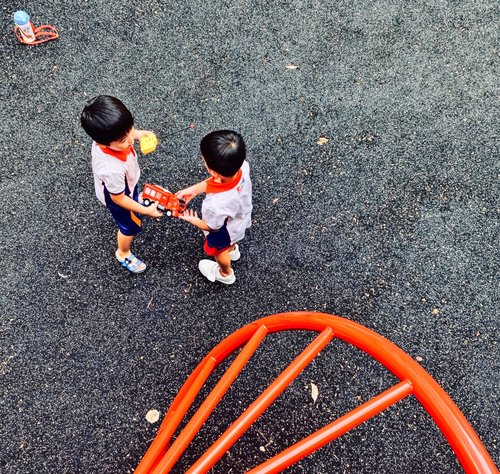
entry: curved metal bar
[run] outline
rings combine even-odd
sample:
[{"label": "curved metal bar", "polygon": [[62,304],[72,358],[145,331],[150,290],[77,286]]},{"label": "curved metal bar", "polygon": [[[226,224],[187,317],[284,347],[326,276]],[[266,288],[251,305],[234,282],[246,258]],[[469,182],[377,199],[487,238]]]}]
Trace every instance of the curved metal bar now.
[{"label": "curved metal bar", "polygon": [[412,393],[412,387],[410,382],[406,380],[395,385],[342,416],[333,422],[286,449],[272,458],[251,470],[246,474],[272,474],[280,472],[320,448],[376,415]]},{"label": "curved metal bar", "polygon": [[191,419],[165,454],[152,473],[169,472],[192,440],[218,403],[225,394],[234,380],[235,380],[250,358],[255,352],[267,334],[267,328],[261,325],[230,366],[217,384]]},{"label": "curved metal bar", "polygon": [[331,340],[334,336],[333,331],[327,326],[315,339],[275,380],[245,411],[202,456],[198,460],[187,472],[187,474],[202,474],[207,472],[241,436],[248,428],[275,400],[284,390],[302,371],[312,360]]},{"label": "curved metal bar", "polygon": [[[377,360],[402,381],[409,380],[413,388],[413,395],[417,398],[434,420],[450,444],[466,473],[493,474],[499,473],[489,454],[477,435],[466,419],[448,395],[426,371],[407,354],[394,344],[375,332],[355,322],[336,316],[323,313],[307,312],[291,312],[269,316],[258,320],[234,332],[215,347],[201,362],[185,383],[172,404],[167,415],[174,411],[189,390],[191,385],[207,362],[211,358],[218,364],[234,351],[245,344],[260,326],[265,325],[269,333],[290,330],[309,330],[320,332],[329,326],[334,332],[336,337],[356,346]],[[135,472],[149,473],[148,469]],[[159,435],[164,428],[165,420],[160,429]],[[163,447],[164,451],[168,442]]]},{"label": "curved metal bar", "polygon": [[158,433],[140,464],[135,471],[135,474],[149,474],[160,460],[171,438],[187,411],[190,407],[205,382],[217,365],[216,361],[213,357],[207,356],[195,370],[188,379],[189,385],[185,383],[166,415]]}]

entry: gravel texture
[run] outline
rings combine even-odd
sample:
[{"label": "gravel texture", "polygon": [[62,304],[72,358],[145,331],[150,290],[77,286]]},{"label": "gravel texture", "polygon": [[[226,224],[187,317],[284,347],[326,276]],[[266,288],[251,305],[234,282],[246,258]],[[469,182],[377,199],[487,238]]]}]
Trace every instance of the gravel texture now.
[{"label": "gravel texture", "polygon": [[[470,421],[494,459],[499,463],[498,230],[498,4],[492,0],[338,1],[113,0],[23,1],[4,0],[1,5],[0,74],[0,224],[1,228],[0,321],[0,469],[1,473],[131,473],[159,428],[144,418],[151,409],[163,416],[180,386],[202,357],[224,337],[250,321],[276,312],[312,310],[342,315],[379,332],[409,353],[442,385]],[[95,198],[90,166],[90,141],[78,124],[85,100],[102,92],[120,97],[133,112],[138,127],[155,130],[161,143],[155,153],[141,158],[142,178],[177,190],[206,177],[198,152],[199,139],[211,129],[234,128],[246,137],[254,185],[254,221],[241,247],[242,258],[235,266],[237,281],[232,287],[208,283],[196,268],[203,255],[201,234],[178,220],[148,220],[133,249],[150,267],[137,278],[119,267],[114,257],[114,224]],[[368,357],[340,342],[331,344],[213,470],[222,473],[241,473],[394,383],[394,378]],[[462,471],[444,438],[415,399],[411,397],[297,464],[289,473],[450,473]],[[270,336],[175,470],[182,473],[258,392],[313,338],[309,333]],[[61,32],[60,40],[33,48],[19,44],[12,33],[12,13],[21,7],[28,11],[36,24],[55,24]],[[196,130],[167,137],[193,120]],[[310,396],[311,382],[320,389],[316,404]]]}]

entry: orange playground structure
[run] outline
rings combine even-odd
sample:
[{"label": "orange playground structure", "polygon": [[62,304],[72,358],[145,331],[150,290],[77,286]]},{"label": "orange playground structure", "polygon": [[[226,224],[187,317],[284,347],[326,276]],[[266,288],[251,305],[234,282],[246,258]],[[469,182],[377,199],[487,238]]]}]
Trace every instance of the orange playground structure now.
[{"label": "orange playground structure", "polygon": [[[295,359],[188,470],[189,474],[199,474],[208,472],[226,452],[329,342],[336,337],[364,351],[381,363],[399,379],[398,383],[251,470],[251,474],[276,473],[281,471],[411,394],[418,400],[431,416],[451,446],[466,473],[490,474],[499,473],[488,452],[467,420],[448,395],[426,371],[404,351],[372,330],[344,318],[323,313],[305,312],[293,312],[269,316],[256,321],[238,330],[218,344],[201,362],[185,382],[168,411],[155,438],[136,470],[135,474],[158,474],[170,472],[178,460],[267,334],[291,330],[308,330],[320,333]],[[177,428],[207,379],[218,365],[241,347],[241,351],[187,424],[171,444],[172,438]]]}]

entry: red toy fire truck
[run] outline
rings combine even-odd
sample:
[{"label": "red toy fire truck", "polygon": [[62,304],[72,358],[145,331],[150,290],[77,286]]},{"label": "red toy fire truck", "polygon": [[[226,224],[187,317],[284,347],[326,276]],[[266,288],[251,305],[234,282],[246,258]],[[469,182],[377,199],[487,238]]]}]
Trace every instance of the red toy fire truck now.
[{"label": "red toy fire truck", "polygon": [[143,189],[142,194],[143,206],[149,206],[154,202],[158,202],[158,209],[163,212],[167,216],[178,217],[186,208],[186,203],[183,199],[178,199],[175,195],[159,185],[151,184],[146,184]]}]

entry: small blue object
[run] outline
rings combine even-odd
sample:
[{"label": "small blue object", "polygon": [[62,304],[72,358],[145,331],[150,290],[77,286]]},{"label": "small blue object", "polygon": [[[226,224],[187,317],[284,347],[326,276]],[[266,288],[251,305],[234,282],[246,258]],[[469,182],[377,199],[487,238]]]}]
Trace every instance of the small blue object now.
[{"label": "small blue object", "polygon": [[29,23],[30,19],[28,14],[24,11],[16,11],[14,15],[14,20],[15,24],[19,26],[23,26]]}]

